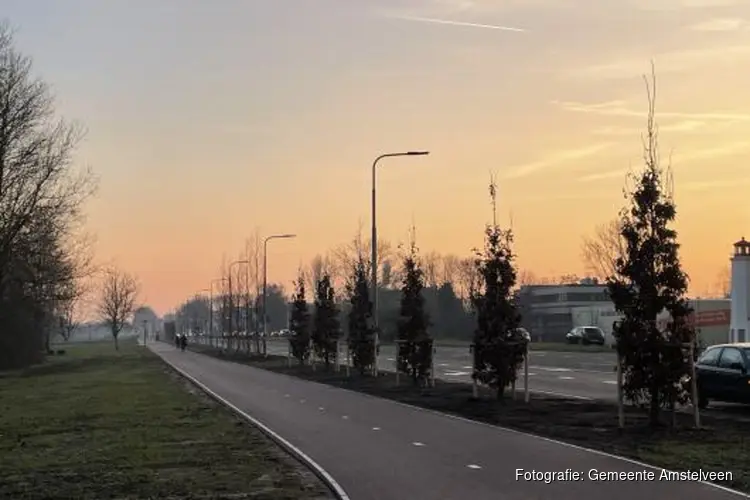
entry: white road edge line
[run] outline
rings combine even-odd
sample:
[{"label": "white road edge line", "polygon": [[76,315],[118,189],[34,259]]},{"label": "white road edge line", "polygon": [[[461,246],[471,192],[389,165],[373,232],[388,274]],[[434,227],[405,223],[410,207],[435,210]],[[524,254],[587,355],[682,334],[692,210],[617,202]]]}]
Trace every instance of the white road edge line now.
[{"label": "white road edge line", "polygon": [[469,464],[468,463],[467,468],[476,470],[481,469],[481,466],[474,464]]},{"label": "white road edge line", "polygon": [[332,491],[339,500],[352,500],[341,486],[326,470],[301,450],[282,437],[270,428],[231,403],[211,390],[206,386],[180,368],[169,362],[157,352],[155,352],[165,363],[203,391],[210,396],[234,411],[260,430],[315,473]]}]

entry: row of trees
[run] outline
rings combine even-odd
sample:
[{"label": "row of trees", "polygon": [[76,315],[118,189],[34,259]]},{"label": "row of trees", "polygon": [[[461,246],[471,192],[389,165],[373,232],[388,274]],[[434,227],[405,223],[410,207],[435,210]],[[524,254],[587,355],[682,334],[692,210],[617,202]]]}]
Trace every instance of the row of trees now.
[{"label": "row of trees", "polygon": [[[425,307],[429,289],[450,286],[473,330],[474,379],[495,389],[500,400],[506,387],[514,382],[527,346],[515,334],[521,320],[515,292],[519,284],[534,278],[518,274],[513,252],[513,230],[501,228],[493,216],[493,223],[486,226],[484,247],[471,259],[448,257],[418,256],[413,242],[396,269],[389,244],[378,241],[380,262],[368,262],[368,242],[358,238],[325,256],[317,256],[307,270],[301,270],[295,286],[290,325],[296,334],[292,343],[294,356],[304,364],[312,351],[329,366],[332,361],[340,338],[344,335],[352,355],[354,368],[364,374],[374,361],[376,345],[374,325],[369,282],[370,266],[377,266],[384,297],[392,290],[399,296],[394,335],[404,346],[398,365],[416,380],[426,374],[428,354],[417,347],[430,341],[432,325]],[[606,279],[609,294],[623,319],[614,329],[624,380],[624,394],[630,401],[649,405],[652,424],[658,424],[661,408],[686,400],[687,393],[681,381],[688,375],[696,335],[687,320],[690,311],[686,298],[688,277],[681,267],[676,231],[672,228],[676,215],[670,166],[660,165],[655,111],[655,74],[650,82],[646,80],[649,107],[644,146],[644,168],[631,174],[625,193],[627,204],[609,231],[616,235],[601,248],[589,248],[589,263],[599,260],[596,274]],[[664,309],[670,313],[671,321],[661,328],[655,319]],[[229,288],[222,300],[233,301],[229,273],[224,281]],[[306,298],[307,289],[315,290],[312,308]],[[249,275],[246,270],[245,292],[250,298]],[[496,189],[492,183],[490,189],[494,211]],[[243,260],[253,262],[248,253]],[[238,275],[234,282],[243,283]],[[570,276],[561,281],[574,281]]]},{"label": "row of trees", "polygon": [[[624,192],[627,202],[613,227],[617,231],[609,247],[589,250],[598,252],[599,272],[606,280],[608,292],[622,318],[614,330],[625,398],[634,403],[648,405],[651,425],[658,426],[662,408],[686,402],[690,393],[683,382],[690,374],[696,336],[687,318],[691,312],[687,299],[688,276],[681,267],[676,231],[672,227],[676,218],[671,167],[660,162],[655,114],[655,75],[652,71],[652,80],[645,79],[648,98],[647,127],[643,140],[645,168],[628,176],[629,185]],[[505,388],[514,382],[528,346],[515,334],[521,320],[515,293],[518,277],[512,245],[513,233],[500,227],[495,220],[486,227],[484,248],[475,253],[468,296],[475,324],[473,340],[474,379],[495,389],[498,399],[503,398]],[[419,350],[430,338],[430,322],[424,308],[424,292],[427,274],[413,244],[403,260],[398,338],[404,345],[398,361],[401,370],[411,374],[415,382],[426,374],[431,353]],[[338,323],[333,320],[335,307],[328,272],[317,280],[314,319],[310,325],[302,273],[298,279],[292,326],[297,335],[292,342],[295,356],[302,362],[306,360],[309,338],[317,353],[327,360],[332,343],[339,335]],[[346,291],[350,303],[348,344],[354,354],[353,364],[362,373],[375,359],[367,267],[360,251],[350,270]],[[665,326],[658,326],[657,316],[666,309],[671,319]],[[494,211],[496,189],[492,183],[490,189]]]},{"label": "row of trees", "polygon": [[[296,283],[290,325],[293,336],[290,341],[293,356],[302,364],[307,363],[312,352],[329,369],[337,354],[340,338],[345,337],[353,368],[363,376],[375,363],[377,352],[377,333],[373,319],[373,305],[370,295],[371,286],[366,258],[361,252],[352,264],[345,288],[348,311],[346,315],[347,332],[344,337],[334,286],[330,275],[324,270],[314,278],[314,300],[311,312],[306,295],[306,285],[308,278],[305,271],[301,269]],[[429,332],[430,321],[424,306],[424,274],[419,262],[415,243],[413,239],[409,251],[402,257],[405,270],[402,280],[398,327],[399,354],[397,362],[401,370],[410,374],[415,384],[425,379],[431,367],[432,347]]]}]

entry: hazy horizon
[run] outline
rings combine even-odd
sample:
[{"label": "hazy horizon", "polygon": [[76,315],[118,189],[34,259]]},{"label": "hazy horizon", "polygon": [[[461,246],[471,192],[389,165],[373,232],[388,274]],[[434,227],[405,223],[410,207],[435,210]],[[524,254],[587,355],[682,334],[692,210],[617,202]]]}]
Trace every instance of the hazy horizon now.
[{"label": "hazy horizon", "polygon": [[625,201],[621,195],[627,170],[642,165],[641,133],[646,125],[647,102],[642,75],[656,65],[658,88],[656,113],[663,161],[673,163],[681,255],[695,295],[713,287],[736,242],[750,225],[744,194],[750,185],[743,162],[750,151],[750,96],[747,92],[750,75],[738,71],[750,58],[750,3],[726,0],[618,0],[607,2],[545,0],[469,1],[386,0],[366,2],[331,0],[177,1],[5,0],[3,15],[15,29],[17,48],[34,59],[35,72],[54,87],[59,115],[82,122],[89,132],[75,159],[93,167],[100,179],[100,192],[89,205],[88,228],[97,235],[97,261],[112,261],[141,279],[142,299],[162,315],[218,277],[223,255],[234,260],[252,232],[298,234],[296,239],[275,244],[269,255],[269,281],[289,284],[301,263],[353,238],[361,224],[365,238],[369,235],[370,164],[379,153],[417,149],[431,151],[430,157],[390,159],[378,169],[379,236],[395,243],[406,240],[411,224],[416,226],[419,248],[465,256],[482,242],[484,224],[492,218],[487,191],[490,170],[498,176],[501,222],[513,221],[519,267],[540,276],[584,275],[580,239],[614,217]]}]

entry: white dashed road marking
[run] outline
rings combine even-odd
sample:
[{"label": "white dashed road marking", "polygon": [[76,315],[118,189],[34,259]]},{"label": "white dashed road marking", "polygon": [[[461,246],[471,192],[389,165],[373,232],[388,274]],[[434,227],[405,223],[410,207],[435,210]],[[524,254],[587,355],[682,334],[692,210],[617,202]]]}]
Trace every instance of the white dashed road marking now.
[{"label": "white dashed road marking", "polygon": [[474,464],[471,464],[467,465],[467,468],[477,470],[477,469],[481,469],[481,466]]},{"label": "white dashed road marking", "polygon": [[616,385],[617,383],[617,381],[608,380],[604,380],[603,383],[612,385]]},{"label": "white dashed road marking", "polygon": [[462,366],[461,368],[464,370],[473,370],[473,366]]},{"label": "white dashed road marking", "polygon": [[372,429],[373,431],[377,431],[382,430],[378,427],[373,427]]},{"label": "white dashed road marking", "polygon": [[391,357],[387,358],[388,361],[395,361],[395,359]]},{"label": "white dashed road marking", "polygon": [[451,366],[447,363],[439,363],[438,366],[440,367],[444,367]]},{"label": "white dashed road marking", "polygon": [[291,396],[289,394],[285,394],[284,396],[285,398],[289,398]]},{"label": "white dashed road marking", "polygon": [[304,403],[303,404],[307,401],[305,399],[302,399],[301,398],[300,403]]},{"label": "white dashed road marking", "polygon": [[444,375],[449,376],[461,376],[470,375],[470,372],[460,371],[447,371],[449,372],[444,372]]},{"label": "white dashed road marking", "polygon": [[561,377],[557,377],[561,380],[573,380],[574,378],[575,377],[563,376],[559,376]]},{"label": "white dashed road marking", "polygon": [[346,415],[344,415],[343,414],[342,419],[345,419],[346,420],[350,418]]},{"label": "white dashed road marking", "polygon": [[425,446],[425,444],[420,442],[414,442],[412,443],[414,446],[421,447]]},{"label": "white dashed road marking", "polygon": [[318,407],[319,412],[320,411],[324,411],[324,407]]}]

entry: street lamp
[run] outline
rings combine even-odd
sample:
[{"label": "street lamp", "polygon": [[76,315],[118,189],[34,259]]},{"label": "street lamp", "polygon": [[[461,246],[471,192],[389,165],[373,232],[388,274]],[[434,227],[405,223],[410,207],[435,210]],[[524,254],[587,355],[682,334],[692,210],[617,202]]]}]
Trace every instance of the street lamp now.
[{"label": "street lamp", "polygon": [[[378,164],[381,159],[392,157],[407,156],[421,156],[428,155],[429,151],[407,151],[409,152],[392,153],[382,154],[375,159],[372,165],[372,178],[371,219],[372,225],[371,248],[371,271],[373,315],[373,323],[375,330],[375,346],[377,350],[378,336],[378,287],[377,283],[378,277],[377,254],[377,240],[376,209],[376,169]],[[375,369],[377,374],[377,351],[375,357]]]},{"label": "street lamp", "polygon": [[[250,264],[249,260],[240,260],[232,262],[229,266],[228,284],[229,288],[229,310],[230,308],[229,317],[229,332],[231,337],[233,327],[232,323],[232,319],[234,315],[234,311],[235,307],[233,301],[232,278],[232,272],[233,266],[243,264]],[[237,326],[239,331],[239,317]]]},{"label": "street lamp", "polygon": [[[206,293],[210,294],[209,295],[210,298],[211,291],[210,289],[201,289],[196,292],[196,298],[200,297],[202,294]],[[209,323],[210,321],[210,303],[209,305]],[[206,332],[204,330],[203,334],[204,336]]]},{"label": "street lamp", "polygon": [[263,323],[263,352],[264,356],[267,356],[267,338],[268,334],[267,329],[268,326],[267,321],[267,246],[269,241],[275,239],[282,239],[295,238],[296,234],[279,234],[266,237],[264,240],[264,248],[263,253],[264,257],[263,272],[263,315],[262,319]]},{"label": "street lamp", "polygon": [[213,332],[214,328],[213,311],[213,287],[214,283],[218,282],[222,282],[226,281],[226,278],[223,277],[211,280],[209,290],[209,345],[213,345]]}]

